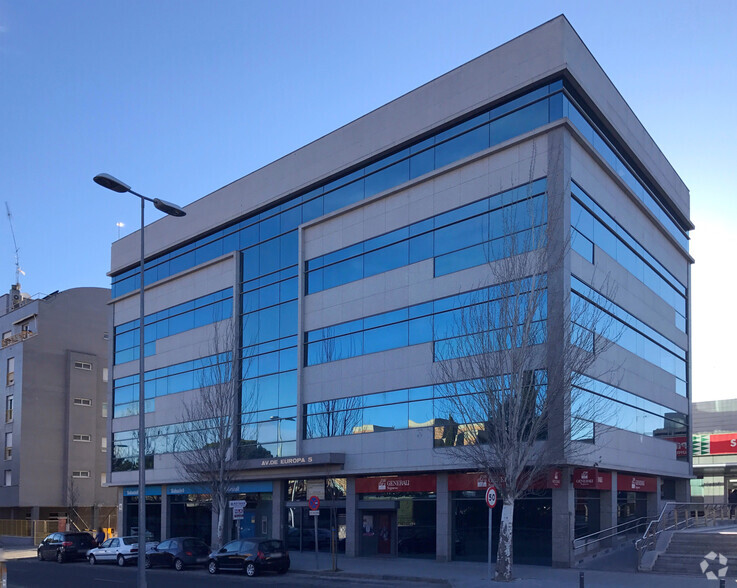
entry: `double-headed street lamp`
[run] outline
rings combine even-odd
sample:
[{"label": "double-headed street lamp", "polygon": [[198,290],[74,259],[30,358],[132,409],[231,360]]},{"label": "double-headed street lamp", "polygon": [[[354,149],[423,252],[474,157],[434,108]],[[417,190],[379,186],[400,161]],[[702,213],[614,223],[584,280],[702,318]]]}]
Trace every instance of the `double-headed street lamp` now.
[{"label": "double-headed street lamp", "polygon": [[124,183],[107,173],[101,173],[92,178],[96,183],[110,190],[120,193],[129,192],[140,198],[141,204],[140,251],[140,292],[139,296],[140,306],[139,330],[140,334],[139,363],[139,422],[138,433],[139,451],[138,468],[139,472],[138,507],[138,588],[146,588],[145,565],[146,541],[145,467],[145,405],[144,382],[145,373],[144,368],[144,321],[145,317],[144,308],[144,254],[145,248],[144,229],[145,225],[144,218],[145,201],[151,201],[157,209],[169,215],[176,217],[186,216],[186,212],[180,207],[175,204],[156,198],[150,198],[136,192]]}]

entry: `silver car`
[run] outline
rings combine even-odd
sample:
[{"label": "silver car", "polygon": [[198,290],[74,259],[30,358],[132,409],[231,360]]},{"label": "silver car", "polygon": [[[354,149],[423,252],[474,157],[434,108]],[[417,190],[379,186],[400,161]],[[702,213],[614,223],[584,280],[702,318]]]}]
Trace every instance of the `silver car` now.
[{"label": "silver car", "polygon": [[110,538],[104,541],[101,546],[90,550],[87,555],[89,563],[93,565],[97,563],[110,562],[115,562],[121,567],[132,561],[136,560],[138,556],[138,537],[134,536],[126,536],[122,537]]}]

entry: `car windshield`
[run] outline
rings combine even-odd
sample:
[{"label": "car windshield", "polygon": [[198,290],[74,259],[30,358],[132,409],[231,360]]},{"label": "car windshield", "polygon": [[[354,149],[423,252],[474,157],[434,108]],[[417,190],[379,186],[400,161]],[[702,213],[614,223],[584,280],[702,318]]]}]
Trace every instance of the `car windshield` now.
[{"label": "car windshield", "polygon": [[130,545],[135,544],[139,541],[137,537],[123,537],[122,539],[124,544],[126,545]]},{"label": "car windshield", "polygon": [[196,539],[188,539],[183,542],[183,545],[184,549],[189,549],[205,547],[207,546],[201,541]]}]

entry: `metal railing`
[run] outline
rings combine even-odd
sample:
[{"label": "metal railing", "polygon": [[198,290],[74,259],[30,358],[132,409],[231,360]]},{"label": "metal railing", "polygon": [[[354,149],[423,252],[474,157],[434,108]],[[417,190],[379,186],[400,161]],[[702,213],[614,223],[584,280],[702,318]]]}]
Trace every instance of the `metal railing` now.
[{"label": "metal railing", "polygon": [[59,520],[52,520],[0,519],[0,535],[4,536],[21,537],[27,537],[31,539],[34,544],[40,543],[48,534],[59,530]]},{"label": "metal railing", "polygon": [[601,542],[629,533],[640,533],[652,519],[648,517],[642,517],[632,520],[574,539],[573,544],[574,551],[584,554],[588,552],[591,546],[601,547]]},{"label": "metal railing", "polygon": [[634,543],[638,554],[638,569],[642,561],[643,557],[646,553],[655,550],[658,541],[665,532],[669,532],[686,529],[695,526],[706,526],[729,522],[731,518],[733,505],[722,503],[707,504],[703,503],[684,503],[668,502],[664,506],[659,517],[651,522],[646,529],[642,537]]}]

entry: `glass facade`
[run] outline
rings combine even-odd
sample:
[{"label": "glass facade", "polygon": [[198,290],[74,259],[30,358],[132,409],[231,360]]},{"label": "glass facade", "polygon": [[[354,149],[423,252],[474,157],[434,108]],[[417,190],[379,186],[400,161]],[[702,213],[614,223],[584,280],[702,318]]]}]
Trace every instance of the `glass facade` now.
[{"label": "glass facade", "polygon": [[[506,284],[492,286],[339,324],[326,327],[305,333],[305,365],[309,366],[422,343],[433,342],[435,362],[454,357],[463,346],[457,344],[460,337],[473,337],[473,333],[460,332],[459,328],[465,314],[482,314],[486,319],[484,323],[491,331],[506,329],[504,307],[519,303],[509,301],[510,291],[514,291],[521,296],[534,291],[545,296],[544,287],[545,275],[520,281],[518,285],[511,287]],[[535,307],[535,315],[531,330],[531,337],[541,343],[545,342],[546,330],[547,305],[544,299]],[[525,316],[521,314],[518,318],[524,322]]]},{"label": "glass facade", "polygon": [[[526,564],[550,565],[552,558],[552,495],[550,490],[542,490],[522,499],[515,501],[513,539],[515,563]],[[489,509],[485,502],[485,490],[452,492],[452,560],[486,562],[488,557],[488,521]],[[502,508],[499,503],[492,511],[492,555],[496,558],[500,528]]]},{"label": "glass facade", "polygon": [[[673,391],[682,396],[687,395],[686,378],[686,351],[640,320],[574,276],[571,276],[572,304],[581,310],[578,316],[596,316],[601,317],[594,326],[598,334],[606,337],[608,335],[621,347],[675,376]],[[586,310],[589,305],[600,310]],[[587,328],[584,324],[576,326]]]},{"label": "glass facade", "polygon": [[[521,253],[527,250],[511,245],[516,243],[544,248],[547,216],[546,178],[516,188],[336,251],[306,261],[306,294],[314,293],[434,257],[434,276],[443,275],[506,257],[510,251]],[[525,231],[538,231],[536,238],[527,236]]]},{"label": "glass facade", "polygon": [[682,284],[581,189],[572,181],[571,188],[572,199],[571,204],[571,247],[593,264],[595,244],[621,265],[633,276],[648,287],[675,310],[675,325],[682,331],[686,332],[686,287]]},{"label": "glass facade", "polygon": [[[157,340],[229,318],[232,314],[232,289],[228,288],[146,316],[144,322],[144,352],[145,356],[155,355]],[[115,351],[114,355],[115,365],[139,359],[140,343],[139,318],[115,327]]]},{"label": "glass facade", "polygon": [[[668,438],[688,435],[688,415],[589,377],[577,376],[575,380],[576,384],[573,389],[571,410],[573,418],[580,418],[584,413],[588,419],[593,412],[597,423],[637,433],[642,435],[665,438],[675,443],[679,441]],[[582,427],[582,431],[588,430]]]}]

